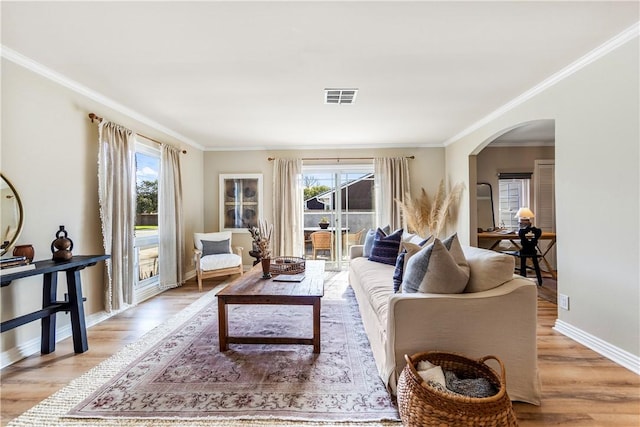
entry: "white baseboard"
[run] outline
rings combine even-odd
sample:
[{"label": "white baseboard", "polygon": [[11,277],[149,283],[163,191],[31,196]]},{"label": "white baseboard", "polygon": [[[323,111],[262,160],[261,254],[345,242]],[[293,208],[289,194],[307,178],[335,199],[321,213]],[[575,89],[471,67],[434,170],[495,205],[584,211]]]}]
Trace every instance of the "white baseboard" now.
[{"label": "white baseboard", "polygon": [[[0,353],[0,369],[4,368],[16,362],[33,354],[41,352],[41,337],[39,336],[10,349]],[[87,328],[95,325],[103,321],[112,316],[115,312],[110,314],[104,311],[101,311],[85,317],[85,323]],[[72,336],[71,324],[66,325],[58,328],[56,328],[56,343],[62,340]]]},{"label": "white baseboard", "polygon": [[611,344],[603,340],[583,331],[567,323],[557,319],[553,329],[581,344],[582,344],[605,357],[639,375],[640,375],[640,357],[630,353]]}]

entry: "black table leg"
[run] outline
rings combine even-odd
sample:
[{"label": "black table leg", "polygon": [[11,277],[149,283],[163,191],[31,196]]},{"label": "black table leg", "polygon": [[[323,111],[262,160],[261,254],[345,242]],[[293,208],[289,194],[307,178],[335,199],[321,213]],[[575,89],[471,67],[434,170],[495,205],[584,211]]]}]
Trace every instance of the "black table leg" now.
[{"label": "black table leg", "polygon": [[[56,313],[54,313],[41,319],[41,354],[48,354],[55,351],[56,339],[55,340],[56,330]],[[57,272],[43,274],[43,296],[42,305],[43,309],[48,307],[57,299]]]},{"label": "black table leg", "polygon": [[70,317],[73,337],[74,349],[75,353],[82,353],[88,350],[88,342],[87,338],[83,302],[80,271],[78,270],[67,270],[66,273],[68,289],[70,309]]}]

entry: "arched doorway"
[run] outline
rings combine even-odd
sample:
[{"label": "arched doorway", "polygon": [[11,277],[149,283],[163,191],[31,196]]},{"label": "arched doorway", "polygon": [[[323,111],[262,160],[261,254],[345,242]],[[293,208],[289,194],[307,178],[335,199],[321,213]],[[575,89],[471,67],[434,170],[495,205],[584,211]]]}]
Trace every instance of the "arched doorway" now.
[{"label": "arched doorway", "polygon": [[[482,143],[470,158],[470,184],[476,188],[487,188],[487,186],[478,186],[478,183],[487,183],[491,189],[491,201],[488,205],[480,196],[470,202],[471,232],[476,235],[478,246],[506,250],[513,249],[508,239],[497,242],[484,237],[489,229],[497,229],[504,233],[517,230],[517,219],[513,217],[519,208],[528,207],[535,213],[534,224],[548,233],[555,233],[555,120],[546,119],[517,124],[492,136]],[[551,277],[556,278],[555,239],[550,238],[541,244],[541,251],[545,252],[544,266]],[[494,222],[490,226],[478,220],[492,214]],[[480,212],[488,206],[492,208],[493,213]]]}]

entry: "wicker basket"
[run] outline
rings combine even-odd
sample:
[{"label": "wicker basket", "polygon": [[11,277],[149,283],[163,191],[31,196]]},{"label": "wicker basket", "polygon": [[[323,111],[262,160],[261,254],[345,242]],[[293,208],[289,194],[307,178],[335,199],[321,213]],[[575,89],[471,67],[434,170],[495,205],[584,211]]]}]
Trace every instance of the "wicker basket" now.
[{"label": "wicker basket", "polygon": [[[506,391],[504,364],[496,356],[486,356],[478,360],[473,360],[457,354],[441,352],[417,353],[410,357],[405,355],[407,363],[398,380],[397,395],[400,415],[404,426],[420,427],[439,426],[467,426],[471,427],[506,426],[518,426],[511,402]],[[476,398],[446,393],[426,384],[418,374],[415,367],[417,363],[426,359],[433,364],[441,366],[443,370],[453,371],[460,378],[486,378],[499,390],[497,394],[486,398]],[[489,359],[495,359],[501,367],[501,376],[483,362]]]},{"label": "wicker basket", "polygon": [[290,275],[303,273],[305,270],[305,259],[296,257],[285,256],[281,257],[276,257],[271,260],[270,269],[271,274],[286,274]]}]

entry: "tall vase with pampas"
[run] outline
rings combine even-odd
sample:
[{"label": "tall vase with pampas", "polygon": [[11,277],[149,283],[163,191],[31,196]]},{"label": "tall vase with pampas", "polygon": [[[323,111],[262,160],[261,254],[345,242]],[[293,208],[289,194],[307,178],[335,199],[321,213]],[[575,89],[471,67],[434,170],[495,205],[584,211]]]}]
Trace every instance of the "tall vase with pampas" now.
[{"label": "tall vase with pampas", "polygon": [[457,206],[461,194],[464,188],[462,183],[457,184],[446,194],[444,180],[441,180],[436,194],[434,198],[430,198],[424,188],[421,188],[421,195],[413,199],[410,194],[407,194],[403,202],[396,199],[402,209],[403,217],[407,225],[408,230],[424,237],[431,235],[435,237],[441,237],[450,218],[451,213]]}]

